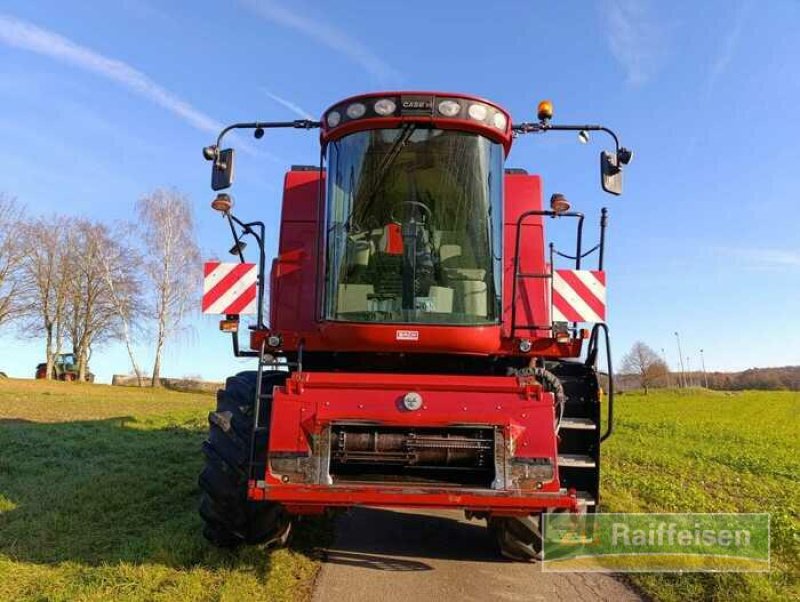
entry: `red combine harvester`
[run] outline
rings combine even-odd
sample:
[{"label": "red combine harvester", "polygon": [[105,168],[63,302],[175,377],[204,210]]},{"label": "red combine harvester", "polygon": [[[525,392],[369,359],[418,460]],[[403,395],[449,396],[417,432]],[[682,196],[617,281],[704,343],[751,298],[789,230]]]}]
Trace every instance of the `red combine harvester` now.
[{"label": "red combine harvester", "polygon": [[[571,130],[585,142],[591,130],[611,134],[615,150],[601,153],[602,186],[608,193],[621,194],[621,169],[632,158],[611,130],[601,126],[551,124],[552,106],[547,100],[539,105],[538,121],[513,124],[507,112],[495,104],[469,95],[419,92],[394,92],[355,96],[331,106],[320,121],[238,123],[224,129],[215,144],[203,150],[212,165],[212,188],[218,192],[232,185],[234,151],[222,148],[222,138],[233,129],[250,129],[260,139],[268,128],[321,129],[320,165],[293,167],[285,176],[278,256],[267,279],[263,222],[244,222],[232,214],[231,196],[220,192],[211,205],[227,218],[239,263],[206,263],[204,312],[223,314],[220,329],[232,334],[234,355],[256,358],[258,369],[229,378],[210,417],[210,435],[204,446],[206,463],[200,478],[205,537],[218,546],[286,540],[293,516],[357,505],[461,509],[471,518],[486,519],[503,556],[528,561],[541,554],[541,514],[553,511],[594,512],[598,505],[600,445],[612,428],[613,384],[605,310],[604,241],[606,210],[601,211],[599,244],[583,250],[583,213],[572,212],[565,196],[553,194],[549,210],[543,207],[541,178],[504,165],[515,138],[522,134]],[[545,243],[545,218],[574,219],[578,230],[574,256]],[[607,416],[601,428],[601,391],[597,368],[601,339],[607,362]],[[255,312],[257,322],[249,327],[249,351],[239,348],[239,315]],[[253,236],[260,251],[258,264],[244,263],[244,236]],[[582,269],[582,260],[596,252],[596,269]],[[269,281],[269,321],[265,322],[262,308]],[[570,269],[555,269],[557,258],[570,260]]]}]

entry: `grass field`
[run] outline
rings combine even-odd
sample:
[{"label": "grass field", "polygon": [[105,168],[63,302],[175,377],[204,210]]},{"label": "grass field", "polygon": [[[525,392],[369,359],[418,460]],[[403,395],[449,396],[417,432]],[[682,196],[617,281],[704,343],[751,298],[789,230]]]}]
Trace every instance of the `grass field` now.
[{"label": "grass field", "polygon": [[[218,551],[204,544],[196,511],[198,495],[196,480],[202,459],[198,449],[206,433],[206,414],[213,405],[213,396],[205,395],[60,383],[0,380],[0,600],[301,600],[307,597],[317,565],[313,549],[331,535],[325,521],[306,521],[299,526],[289,550],[268,551],[255,547],[233,552]],[[694,391],[690,393],[653,392],[648,396],[629,394],[618,397],[615,434],[604,447],[603,474],[604,510],[609,511],[686,512],[770,512],[772,516],[772,574],[637,575],[632,581],[659,600],[800,600],[800,458],[797,435],[800,430],[800,394],[764,392],[724,393]]]},{"label": "grass field", "polygon": [[258,547],[229,552],[215,550],[204,542],[196,509],[199,492],[196,483],[202,460],[199,447],[207,429],[206,417],[215,399],[206,395],[60,383],[2,380],[0,388],[0,600],[106,601],[111,600],[305,600],[317,567],[312,545],[325,539],[327,526],[319,521],[306,521],[297,529],[291,548],[268,553]]},{"label": "grass field", "polygon": [[651,391],[650,395],[626,394],[617,398],[615,435],[604,446],[602,483],[603,509],[608,512],[769,512],[771,516],[771,574],[651,574],[634,576],[633,581],[659,600],[671,601],[742,600],[800,600],[800,392],[719,392],[696,390],[691,392]]}]

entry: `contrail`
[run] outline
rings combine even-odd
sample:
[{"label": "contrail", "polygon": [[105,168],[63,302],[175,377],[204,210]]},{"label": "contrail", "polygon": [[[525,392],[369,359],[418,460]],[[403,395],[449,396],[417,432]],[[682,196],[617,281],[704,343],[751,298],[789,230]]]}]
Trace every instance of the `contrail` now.
[{"label": "contrail", "polygon": [[311,114],[295,103],[291,101],[274,94],[267,90],[262,88],[262,92],[274,101],[288,109],[297,115],[305,119],[312,120],[316,119]]},{"label": "contrail", "polygon": [[8,15],[0,14],[0,41],[6,45],[40,54],[96,74],[113,81],[173,113],[197,129],[208,132],[217,133],[222,127],[219,123],[160,85],[143,73],[124,62],[104,56],[72,41],[56,33]]}]

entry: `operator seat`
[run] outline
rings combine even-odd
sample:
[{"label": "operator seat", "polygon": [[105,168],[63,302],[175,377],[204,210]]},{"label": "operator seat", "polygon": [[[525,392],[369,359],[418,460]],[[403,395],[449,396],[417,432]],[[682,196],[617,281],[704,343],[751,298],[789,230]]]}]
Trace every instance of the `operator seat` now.
[{"label": "operator seat", "polygon": [[488,287],[486,281],[486,270],[481,267],[468,243],[470,241],[460,233],[453,231],[437,231],[434,236],[434,242],[439,254],[441,268],[446,285],[454,290],[454,299],[453,308],[455,312],[484,317],[488,315]]}]

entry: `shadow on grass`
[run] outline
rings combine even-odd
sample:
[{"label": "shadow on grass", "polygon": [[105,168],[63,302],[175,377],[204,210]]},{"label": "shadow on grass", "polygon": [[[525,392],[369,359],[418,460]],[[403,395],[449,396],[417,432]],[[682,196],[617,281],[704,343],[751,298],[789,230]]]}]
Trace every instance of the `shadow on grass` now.
[{"label": "shadow on grass", "polygon": [[[260,547],[247,547],[232,551],[214,549],[201,537],[202,524],[197,512],[199,493],[197,478],[203,462],[199,447],[206,434],[197,419],[182,423],[140,422],[128,415],[104,420],[57,423],[38,423],[14,419],[0,420],[0,553],[13,561],[52,565],[68,561],[90,566],[124,563],[165,565],[174,568],[246,568],[264,577],[270,568],[270,554]],[[303,521],[297,526],[289,549],[311,557],[317,544],[330,534],[325,519]]]}]

